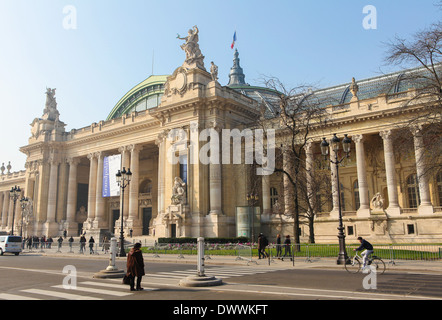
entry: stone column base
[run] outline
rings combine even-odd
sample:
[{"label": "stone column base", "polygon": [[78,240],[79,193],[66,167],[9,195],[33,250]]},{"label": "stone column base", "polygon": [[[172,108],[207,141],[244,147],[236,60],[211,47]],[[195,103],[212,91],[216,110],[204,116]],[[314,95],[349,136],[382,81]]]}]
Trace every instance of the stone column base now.
[{"label": "stone column base", "polygon": [[394,207],[392,208],[390,207],[385,210],[388,216],[400,216],[401,214],[401,208],[399,207]]},{"label": "stone column base", "polygon": [[74,237],[78,236],[78,223],[76,222],[65,222],[64,227],[64,228],[67,232],[67,236],[70,237],[70,236]]},{"label": "stone column base", "polygon": [[432,214],[434,213],[434,209],[432,205],[420,205],[418,208],[418,213],[421,214]]},{"label": "stone column base", "polygon": [[54,237],[59,235],[59,224],[56,222],[46,222],[43,224],[42,233],[48,237]]}]

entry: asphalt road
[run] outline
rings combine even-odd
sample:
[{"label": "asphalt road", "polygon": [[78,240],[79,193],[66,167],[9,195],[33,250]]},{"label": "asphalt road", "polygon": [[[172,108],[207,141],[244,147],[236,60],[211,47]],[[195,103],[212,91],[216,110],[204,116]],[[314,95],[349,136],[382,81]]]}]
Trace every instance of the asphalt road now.
[{"label": "asphalt road", "polygon": [[[214,287],[192,288],[179,286],[179,281],[187,276],[196,274],[196,267],[190,264],[151,262],[146,263],[146,275],[143,279],[144,291],[130,292],[128,287],[121,284],[121,280],[109,279],[94,279],[93,274],[106,268],[108,263],[105,259],[51,257],[27,254],[18,256],[6,255],[0,257],[0,299],[10,300],[37,299],[49,300],[102,299],[108,301],[121,300],[145,300],[156,301],[170,312],[187,312],[183,304],[189,303],[196,307],[205,300],[214,305],[211,312],[217,312],[221,301],[244,303],[253,301],[256,309],[256,301],[313,300],[423,300],[442,299],[442,275],[404,272],[388,272],[375,278],[368,278],[367,274],[349,274],[344,270],[310,269],[299,269],[287,266],[280,269],[263,266],[223,265],[211,265],[206,267],[206,273],[223,279],[223,285]],[[124,261],[117,261],[117,268],[124,270],[125,266]]]}]

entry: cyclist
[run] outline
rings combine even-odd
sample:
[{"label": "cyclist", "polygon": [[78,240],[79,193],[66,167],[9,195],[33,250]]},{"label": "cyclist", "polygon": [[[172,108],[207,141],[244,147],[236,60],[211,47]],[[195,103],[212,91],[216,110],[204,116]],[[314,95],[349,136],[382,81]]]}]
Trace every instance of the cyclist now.
[{"label": "cyclist", "polygon": [[358,239],[361,244],[358,248],[354,249],[354,251],[359,251],[364,250],[361,254],[363,258],[363,268],[367,267],[366,266],[367,260],[370,255],[374,252],[373,247],[369,242],[361,237],[358,237]]}]

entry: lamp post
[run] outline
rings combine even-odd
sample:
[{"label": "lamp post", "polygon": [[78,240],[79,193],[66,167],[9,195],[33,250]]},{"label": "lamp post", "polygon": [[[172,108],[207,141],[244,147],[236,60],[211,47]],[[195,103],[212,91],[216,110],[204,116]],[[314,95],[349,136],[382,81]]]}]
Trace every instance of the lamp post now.
[{"label": "lamp post", "polygon": [[[338,229],[339,249],[339,253],[337,261],[337,264],[345,264],[348,260],[348,256],[346,251],[345,242],[345,237],[343,224],[342,217],[341,198],[339,176],[339,165],[345,158],[349,158],[351,140],[348,137],[346,133],[342,142],[343,149],[345,156],[338,160],[338,153],[340,146],[340,140],[335,133],[330,141],[331,147],[335,154],[334,160],[330,159],[331,163],[335,164],[336,168],[336,175],[338,198],[339,226]],[[321,146],[321,151],[322,155],[326,158],[328,154],[330,145],[324,137]]]},{"label": "lamp post", "polygon": [[20,187],[14,186],[16,187],[11,188],[10,193],[10,197],[13,202],[13,207],[12,224],[11,235],[14,235],[14,226],[15,212],[16,202],[18,198],[19,198],[21,194],[21,190]]},{"label": "lamp post", "polygon": [[131,174],[130,167],[127,172],[124,166],[122,171],[118,170],[117,174],[116,175],[116,181],[118,185],[121,189],[122,190],[121,203],[121,211],[120,222],[121,226],[120,235],[120,252],[119,256],[121,257],[125,257],[126,255],[124,248],[124,238],[123,221],[124,213],[123,215],[124,207],[124,191],[125,189],[129,184],[131,180],[132,172]]},{"label": "lamp post", "polygon": [[22,216],[21,227],[20,236],[23,236],[23,226],[25,218],[25,208],[27,207],[29,200],[27,197],[23,197],[20,201],[22,210]]},{"label": "lamp post", "polygon": [[255,210],[254,205],[256,200],[257,202],[259,198],[258,194],[250,193],[251,194],[247,194],[247,199],[249,206],[252,210],[251,217],[251,242],[254,243],[255,237],[254,231],[255,225],[255,220],[254,222],[255,216]]}]

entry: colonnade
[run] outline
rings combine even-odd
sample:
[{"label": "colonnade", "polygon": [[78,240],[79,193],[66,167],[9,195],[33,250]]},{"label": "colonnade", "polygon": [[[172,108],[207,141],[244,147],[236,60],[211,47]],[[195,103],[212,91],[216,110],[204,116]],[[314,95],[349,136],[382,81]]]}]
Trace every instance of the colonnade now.
[{"label": "colonnade", "polygon": [[[99,151],[80,157],[70,157],[64,161],[60,161],[55,158],[50,159],[47,172],[48,176],[47,207],[47,211],[38,213],[39,217],[43,217],[45,221],[39,221],[44,226],[40,229],[48,235],[55,235],[59,233],[60,213],[60,193],[66,193],[64,227],[70,230],[71,234],[75,234],[78,226],[76,221],[77,203],[78,168],[81,159],[87,157],[90,163],[89,170],[87,213],[87,218],[83,225],[87,229],[109,229],[109,223],[106,210],[106,199],[102,197],[103,175],[103,162],[106,152]],[[133,174],[131,183],[124,196],[124,221],[126,228],[143,229],[139,217],[139,199],[140,155],[141,145],[131,144],[117,148],[122,158],[122,167],[130,168]],[[392,130],[384,130],[378,133],[382,139],[385,168],[385,178],[388,195],[388,206],[385,211],[390,216],[400,216],[402,209],[399,204],[398,185],[392,137]],[[367,134],[349,134],[355,146],[356,167],[358,183],[359,201],[360,205],[356,213],[358,217],[369,217],[371,213],[367,175],[366,148]],[[158,213],[164,213],[169,202],[165,198],[170,194],[165,190],[170,186],[166,180],[176,174],[171,164],[167,160],[167,150],[171,144],[167,137],[168,131],[159,134],[156,143],[158,150]],[[434,212],[431,200],[428,178],[424,175],[425,165],[422,159],[424,155],[423,143],[419,128],[413,128],[414,149],[416,172],[418,179],[420,204],[417,210],[419,214],[430,214]],[[208,189],[207,213],[214,214],[222,214],[222,164],[209,164],[207,185]],[[9,191],[0,192],[1,230],[10,230],[12,222],[13,204],[9,196]],[[271,214],[270,176],[262,176],[262,214],[267,215]],[[337,217],[339,198],[335,166],[331,164],[332,188],[332,207],[330,218]],[[314,162],[313,143],[308,143],[305,148],[306,169],[311,172],[315,171]],[[293,199],[287,178],[283,175],[285,212],[291,209]],[[202,172],[194,172],[189,167],[189,176],[190,184],[187,189],[193,190],[192,180],[194,175],[202,174]],[[198,158],[198,148],[187,148],[187,155]],[[283,157],[283,166],[288,170],[287,157]],[[16,215],[21,209],[17,200]],[[330,151],[330,157],[334,157],[334,152]],[[63,185],[63,179],[67,182]],[[66,169],[61,170],[61,166]]]},{"label": "colonnade", "polygon": [[[382,139],[385,164],[385,172],[388,195],[388,206],[385,210],[389,216],[400,216],[402,209],[399,204],[398,185],[392,136],[392,130],[385,130],[378,133]],[[365,152],[365,144],[367,140],[367,134],[355,134],[351,136],[355,146],[356,164],[358,184],[359,200],[359,207],[356,213],[358,217],[369,217],[371,213],[367,175],[367,166]],[[430,214],[434,212],[433,206],[431,200],[428,177],[425,174],[425,165],[423,160],[424,152],[423,143],[419,128],[412,128],[411,132],[414,139],[414,147],[416,170],[419,186],[419,196],[421,201],[417,211],[421,214]],[[338,218],[339,206],[339,198],[338,187],[336,178],[337,174],[336,165],[330,165],[331,177],[332,208],[330,213],[330,217]],[[313,155],[313,148],[314,142],[308,142],[305,147],[305,167],[308,173],[307,178],[307,189],[311,181],[310,177],[314,174]],[[270,214],[270,178],[267,176],[262,176],[262,196],[263,214]],[[288,178],[284,173],[283,182],[284,213],[286,213],[293,209],[293,196]],[[287,162],[289,157],[283,152],[283,166],[284,170],[288,171],[292,168]],[[335,159],[334,151],[330,150],[329,155],[331,160]]]}]

